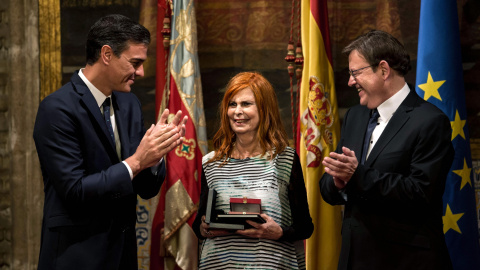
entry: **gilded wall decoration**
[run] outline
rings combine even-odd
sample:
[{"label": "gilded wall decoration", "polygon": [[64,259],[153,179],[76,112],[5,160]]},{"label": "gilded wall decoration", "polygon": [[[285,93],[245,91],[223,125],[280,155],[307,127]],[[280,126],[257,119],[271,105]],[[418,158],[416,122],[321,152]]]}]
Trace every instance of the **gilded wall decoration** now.
[{"label": "gilded wall decoration", "polygon": [[60,26],[60,8],[58,0],[47,0],[39,2],[39,28],[40,50],[40,99],[42,99],[59,88],[61,86],[62,76],[61,49]]},{"label": "gilded wall decoration", "polygon": [[[150,31],[151,37],[151,41],[148,48],[147,57],[147,61],[144,62],[144,77],[154,77],[156,70],[156,60],[157,26],[157,0],[141,0],[140,14],[139,23],[144,26]],[[137,0],[138,3],[140,0]]]}]

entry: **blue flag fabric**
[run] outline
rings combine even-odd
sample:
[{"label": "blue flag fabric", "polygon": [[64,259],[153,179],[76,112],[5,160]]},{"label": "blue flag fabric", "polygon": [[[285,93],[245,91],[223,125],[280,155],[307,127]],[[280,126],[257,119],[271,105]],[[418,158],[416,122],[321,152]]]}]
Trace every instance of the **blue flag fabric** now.
[{"label": "blue flag fabric", "polygon": [[449,117],[452,127],[452,143],[455,149],[455,157],[446,184],[443,200],[444,211],[443,222],[444,233],[452,262],[455,270],[480,270],[480,252],[478,228],[476,214],[475,198],[471,154],[468,129],[466,121],[467,117],[463,76],[457,8],[457,0],[422,0],[421,2],[416,83],[416,90],[419,95],[439,108]]}]

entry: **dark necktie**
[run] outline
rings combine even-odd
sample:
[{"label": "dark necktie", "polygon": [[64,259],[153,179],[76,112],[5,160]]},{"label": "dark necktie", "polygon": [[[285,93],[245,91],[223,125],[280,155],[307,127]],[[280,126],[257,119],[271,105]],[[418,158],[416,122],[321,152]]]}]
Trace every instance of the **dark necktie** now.
[{"label": "dark necktie", "polygon": [[106,121],[107,128],[109,132],[111,140],[113,143],[114,146],[115,144],[115,139],[112,125],[110,117],[110,97],[106,98],[103,104],[102,103],[103,108],[103,112],[105,123]]},{"label": "dark necktie", "polygon": [[368,151],[371,136],[376,125],[377,125],[377,121],[379,117],[378,109],[374,109],[372,114],[370,117],[365,135],[365,137],[363,147],[361,162],[361,164],[364,164],[366,160],[366,156]]}]

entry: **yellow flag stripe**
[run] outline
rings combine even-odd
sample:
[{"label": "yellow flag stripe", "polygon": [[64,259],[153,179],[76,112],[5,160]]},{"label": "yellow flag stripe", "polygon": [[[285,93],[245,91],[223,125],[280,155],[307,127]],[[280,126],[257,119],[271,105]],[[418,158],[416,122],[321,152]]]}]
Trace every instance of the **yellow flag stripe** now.
[{"label": "yellow flag stripe", "polygon": [[[322,35],[320,29],[311,13],[309,0],[303,0],[301,13],[302,19],[302,41],[304,56],[304,66],[300,96],[299,114],[301,118],[300,158],[304,174],[310,211],[315,227],[313,235],[306,243],[307,269],[330,270],[337,269],[341,243],[341,207],[337,206],[333,207],[322,200],[318,183],[324,171],[323,165],[319,162],[332,151],[334,151],[339,139],[340,129],[336,96],[335,91],[333,69],[328,59]],[[313,156],[315,147],[320,150],[315,167],[307,167],[308,164],[313,165],[307,155]],[[310,84],[311,80],[317,83],[317,93],[310,91]],[[311,137],[305,138],[315,129],[317,133],[311,141]],[[306,150],[308,146],[312,148],[311,151]],[[306,119],[310,119],[309,125]]]}]

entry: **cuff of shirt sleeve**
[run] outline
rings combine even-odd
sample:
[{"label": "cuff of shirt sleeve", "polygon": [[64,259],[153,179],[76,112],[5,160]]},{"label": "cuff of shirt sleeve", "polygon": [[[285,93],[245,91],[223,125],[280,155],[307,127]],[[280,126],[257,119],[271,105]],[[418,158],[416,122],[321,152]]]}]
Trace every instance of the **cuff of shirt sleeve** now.
[{"label": "cuff of shirt sleeve", "polygon": [[153,175],[157,176],[159,167],[163,161],[163,156],[158,163],[151,167],[151,171]]},{"label": "cuff of shirt sleeve", "polygon": [[132,179],[133,181],[133,174],[132,170],[128,164],[126,163],[128,162],[122,161],[125,165],[129,173],[131,181]]}]

